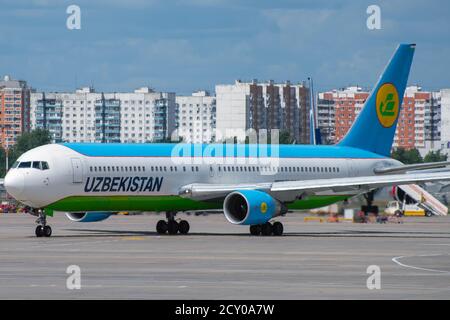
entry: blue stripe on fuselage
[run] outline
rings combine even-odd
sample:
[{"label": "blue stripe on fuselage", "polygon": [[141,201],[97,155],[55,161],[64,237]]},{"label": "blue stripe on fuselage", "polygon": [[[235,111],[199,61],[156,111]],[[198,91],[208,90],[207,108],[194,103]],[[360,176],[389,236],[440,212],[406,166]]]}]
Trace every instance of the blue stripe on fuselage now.
[{"label": "blue stripe on fuselage", "polygon": [[[195,157],[208,156],[220,156],[234,157],[238,156],[253,157],[257,156],[262,157],[298,158],[339,158],[380,159],[385,157],[371,152],[351,147],[337,146],[328,146],[320,145],[316,146],[308,145],[279,145],[278,156],[276,151],[271,150],[270,145],[266,149],[264,144],[258,148],[253,145],[248,145],[240,144],[236,145],[212,144],[170,144],[166,143],[142,144],[127,144],[113,143],[109,144],[87,143],[63,143],[62,145],[71,149],[83,155],[95,157],[171,157],[172,155],[179,156]],[[178,152],[174,152],[174,148],[178,148]]]}]

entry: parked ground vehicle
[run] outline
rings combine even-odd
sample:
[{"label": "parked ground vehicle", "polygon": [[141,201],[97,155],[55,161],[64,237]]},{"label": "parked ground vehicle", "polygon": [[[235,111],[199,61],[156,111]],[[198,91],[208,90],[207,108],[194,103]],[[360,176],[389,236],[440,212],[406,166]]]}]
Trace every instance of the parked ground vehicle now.
[{"label": "parked ground vehicle", "polygon": [[399,217],[404,216],[432,216],[431,212],[425,209],[420,207],[419,203],[411,204],[402,203],[398,201],[390,201],[387,205],[386,210],[385,208],[385,213],[389,215],[394,215]]}]

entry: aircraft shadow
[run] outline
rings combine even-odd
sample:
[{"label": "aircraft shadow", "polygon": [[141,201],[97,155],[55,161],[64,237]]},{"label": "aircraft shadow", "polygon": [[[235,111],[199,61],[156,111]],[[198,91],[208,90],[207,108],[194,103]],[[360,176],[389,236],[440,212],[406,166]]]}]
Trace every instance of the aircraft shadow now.
[{"label": "aircraft shadow", "polygon": [[[329,232],[285,232],[282,237],[315,238],[389,238],[440,239],[450,239],[450,233],[440,232],[417,232],[395,231],[364,231],[353,230],[349,231]],[[215,237],[241,237],[245,238],[252,237],[256,237],[246,233],[224,233],[202,232],[193,232],[186,235],[159,235],[156,231],[122,230],[92,229],[66,229],[64,230],[75,232],[80,232],[80,234],[68,235],[54,235],[51,237],[60,238],[83,238],[120,237],[141,236],[148,237],[152,236],[171,237],[187,237],[192,236]],[[280,237],[273,237],[274,239]]]}]

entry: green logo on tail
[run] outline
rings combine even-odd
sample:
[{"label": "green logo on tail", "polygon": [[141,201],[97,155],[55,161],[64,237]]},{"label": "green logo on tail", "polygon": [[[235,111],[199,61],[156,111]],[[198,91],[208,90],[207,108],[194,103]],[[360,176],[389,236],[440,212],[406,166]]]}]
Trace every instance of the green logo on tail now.
[{"label": "green logo on tail", "polygon": [[397,90],[393,84],[389,83],[385,83],[380,86],[376,95],[376,112],[380,123],[383,127],[388,128],[394,125],[397,119],[399,112],[399,98]]},{"label": "green logo on tail", "polygon": [[389,93],[386,97],[385,101],[381,102],[379,107],[380,113],[383,117],[388,116],[394,116],[395,114],[394,108],[395,108],[394,94],[393,93]]}]

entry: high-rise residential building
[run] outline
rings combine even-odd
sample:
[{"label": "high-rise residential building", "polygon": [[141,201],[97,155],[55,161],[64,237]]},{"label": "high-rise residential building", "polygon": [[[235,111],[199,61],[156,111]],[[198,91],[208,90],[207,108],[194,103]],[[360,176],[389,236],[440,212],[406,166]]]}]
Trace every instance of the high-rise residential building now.
[{"label": "high-rise residential building", "polygon": [[51,137],[54,142],[62,142],[63,130],[62,118],[63,114],[63,105],[61,100],[58,100],[53,97],[47,97],[43,93],[42,99],[38,99],[36,102],[34,118],[35,120],[35,127],[47,130],[50,132]]},{"label": "high-rise residential building", "polygon": [[418,95],[416,102],[421,102],[424,106],[424,146],[423,148],[424,152],[428,152],[430,150],[435,150],[440,148],[441,132],[441,91],[432,91],[430,92],[423,92],[423,96]]},{"label": "high-rise residential building", "polygon": [[[416,148],[423,151],[429,150],[436,143],[440,140],[440,93],[424,91],[418,86],[411,86],[406,88],[393,146],[407,149]],[[321,129],[322,136],[324,143],[337,143],[342,139],[350,128],[362,108],[370,93],[357,86],[343,89],[324,92],[318,94],[318,122]]]},{"label": "high-rise residential building", "polygon": [[206,91],[198,91],[189,96],[176,96],[177,109],[176,118],[176,125],[178,132],[178,136],[188,143],[208,143],[215,140],[216,118],[216,98],[212,96]]},{"label": "high-rise residential building", "polygon": [[369,95],[369,93],[356,86],[343,89],[320,93],[318,94],[317,107],[317,115],[318,125],[321,130],[322,140],[325,143],[331,144],[339,142],[345,135],[362,109],[363,106]]},{"label": "high-rise residential building", "polygon": [[3,148],[8,149],[13,146],[21,134],[30,130],[30,96],[31,88],[28,87],[26,81],[18,80],[14,80],[9,76],[4,76],[3,80],[0,80],[0,141]]},{"label": "high-rise residential building", "polygon": [[414,87],[406,87],[403,99],[402,109],[399,118],[395,137],[394,138],[394,147],[401,147],[405,149],[411,149],[417,146],[417,147],[424,148],[424,106],[417,106],[415,102],[416,88]]},{"label": "high-rise residential building", "polygon": [[334,144],[335,139],[336,135],[335,110],[335,103],[332,93],[319,93],[317,101],[317,124],[321,134],[321,138],[322,144]]},{"label": "high-rise residential building", "polygon": [[273,129],[277,129],[281,131],[287,131],[295,139],[297,143],[309,143],[309,121],[310,99],[309,88],[302,84],[292,84],[288,81],[285,83],[275,83],[272,81],[260,83],[256,80],[249,82],[242,82],[238,80],[233,85],[216,85],[216,98],[217,112],[216,116],[217,138],[218,140],[236,136],[241,140],[245,138],[239,135],[249,129],[269,131]]},{"label": "high-rise residential building", "polygon": [[444,152],[450,155],[450,89],[443,89],[440,91],[441,97],[441,124],[440,145]]},{"label": "high-rise residential building", "polygon": [[[31,94],[31,128],[42,128],[47,127],[55,138],[59,129],[51,124],[48,117],[44,123],[42,114],[43,100],[48,108],[54,103],[61,107],[62,113],[54,114],[53,122],[58,123],[62,126],[61,141],[72,142],[121,142],[138,143],[162,141],[169,138],[175,128],[175,113],[176,109],[175,98],[175,93],[156,92],[146,86],[129,93],[98,93],[92,88],[80,88],[74,92],[58,93],[45,93],[39,92]],[[46,109],[48,114],[52,114],[52,109]]]},{"label": "high-rise residential building", "polygon": [[104,143],[120,143],[121,139],[120,133],[121,133],[121,121],[120,113],[121,101],[116,98],[112,98],[106,99],[104,94],[102,94],[100,99],[96,100],[94,105],[95,107],[95,142]]}]

